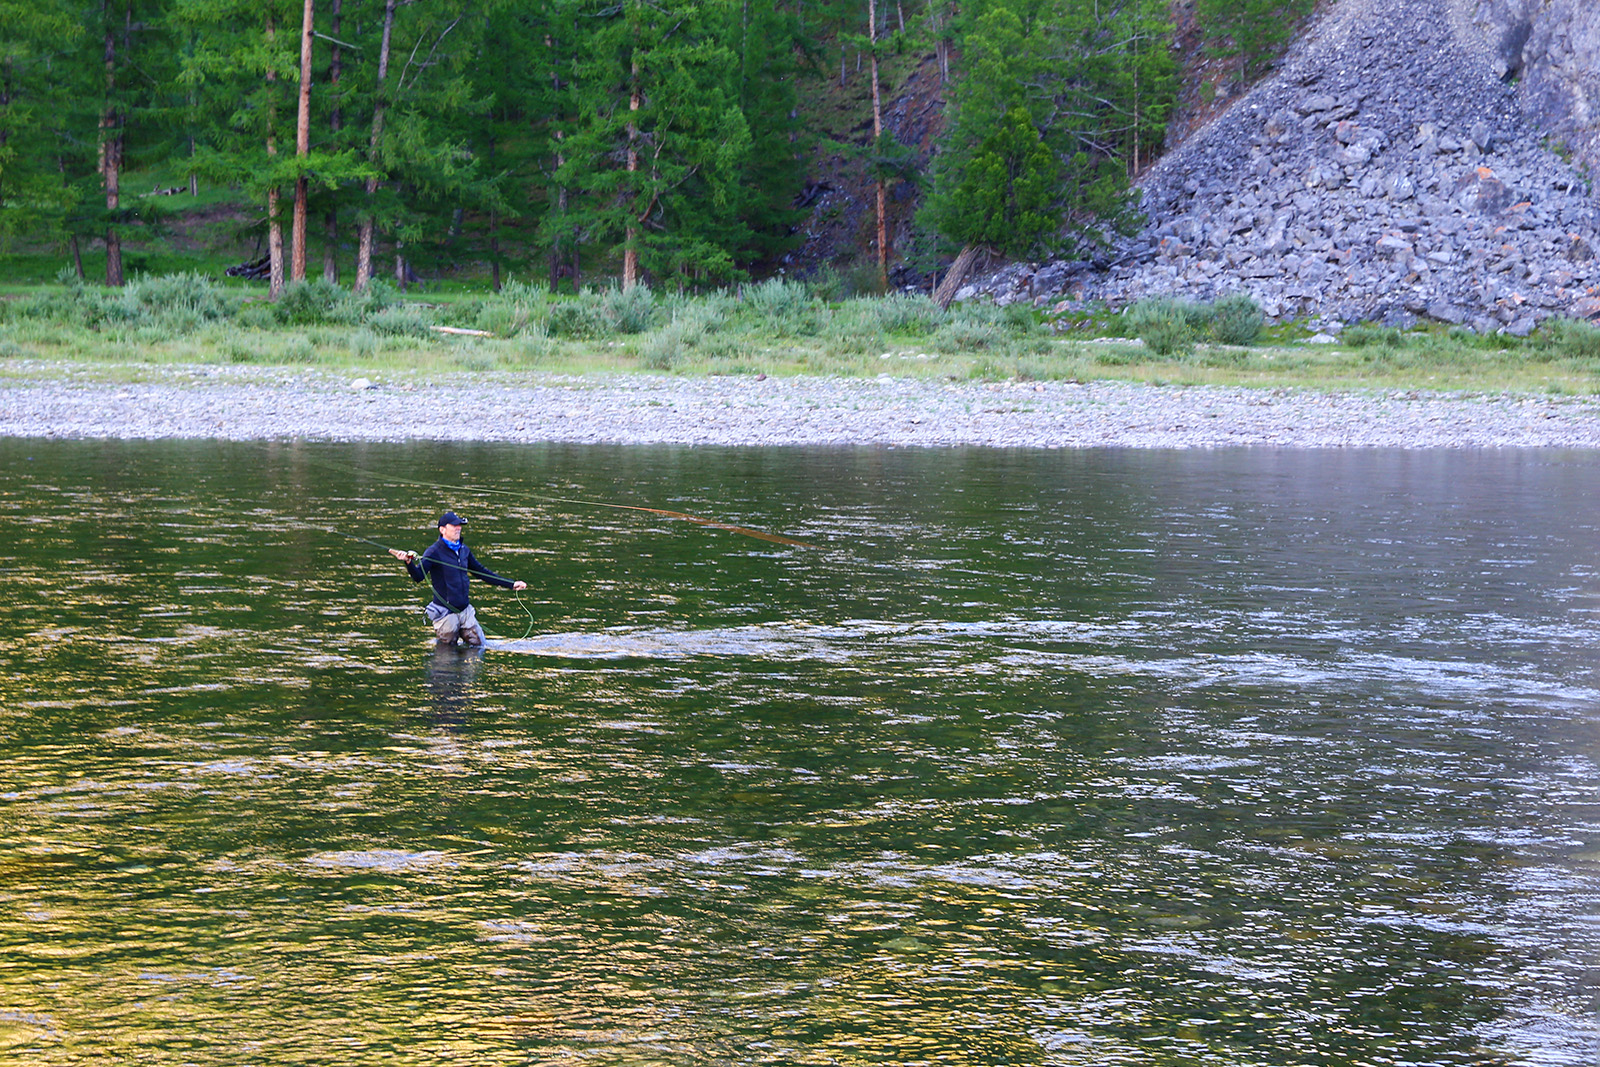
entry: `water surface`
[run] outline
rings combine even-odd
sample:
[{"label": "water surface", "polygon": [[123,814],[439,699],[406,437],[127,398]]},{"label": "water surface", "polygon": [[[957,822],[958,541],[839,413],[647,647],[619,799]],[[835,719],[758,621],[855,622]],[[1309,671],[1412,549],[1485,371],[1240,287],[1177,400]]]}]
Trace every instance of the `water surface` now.
[{"label": "water surface", "polygon": [[[1220,1065],[1575,1064],[1600,1059],[1600,624],[1594,517],[1600,462],[1592,452],[1054,452],[94,443],[0,441],[6,644],[0,648],[0,1061],[34,1064],[617,1063]],[[480,656],[434,650],[419,609],[424,597],[381,550],[330,530],[420,551],[445,506],[469,515],[468,540],[490,566],[531,583],[522,601],[486,588],[477,599],[493,645]],[[788,547],[574,499],[660,506],[783,533],[819,547]]]}]

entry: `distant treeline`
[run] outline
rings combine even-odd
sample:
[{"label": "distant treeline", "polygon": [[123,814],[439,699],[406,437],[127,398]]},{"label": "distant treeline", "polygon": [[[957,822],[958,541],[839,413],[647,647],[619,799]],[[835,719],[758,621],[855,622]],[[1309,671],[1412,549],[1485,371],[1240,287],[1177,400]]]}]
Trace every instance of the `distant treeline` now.
[{"label": "distant treeline", "polygon": [[[163,200],[122,188],[130,171],[232,189],[257,207],[273,284],[332,271],[337,247],[357,249],[357,286],[410,260],[472,262],[575,283],[597,273],[673,286],[724,284],[794,245],[805,210],[796,206],[819,157],[811,114],[846,52],[871,59],[937,52],[948,75],[946,125],[930,166],[896,139],[877,94],[854,143],[824,147],[851,155],[877,183],[911,179],[928,193],[918,224],[945,242],[1021,255],[1090,240],[1123,214],[1128,174],[1159,149],[1178,86],[1170,0],[934,0],[910,9],[904,0],[127,0],[0,0],[0,240],[54,241],[78,255],[89,240],[105,244],[108,284],[122,284],[121,242],[132,232],[158,232]],[[1260,50],[1262,28],[1291,26],[1312,0],[1198,0],[1218,46]]]}]

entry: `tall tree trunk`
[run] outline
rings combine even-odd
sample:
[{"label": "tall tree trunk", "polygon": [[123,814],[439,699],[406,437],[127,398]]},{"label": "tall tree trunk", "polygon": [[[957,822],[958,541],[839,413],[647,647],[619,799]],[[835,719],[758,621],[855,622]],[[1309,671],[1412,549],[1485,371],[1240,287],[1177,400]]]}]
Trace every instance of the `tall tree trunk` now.
[{"label": "tall tree trunk", "polygon": [[[872,49],[870,76],[872,80],[871,95],[873,110],[873,151],[875,156],[882,134],[882,117],[877,48],[878,35],[877,28],[876,0],[869,0],[869,38]],[[880,171],[875,177],[877,225],[877,258],[878,282],[880,291],[887,289],[887,236],[885,184]]]},{"label": "tall tree trunk", "polygon": [[[385,106],[383,94],[388,67],[396,0],[386,0],[382,37],[377,74],[377,91],[368,161],[376,168],[383,127]],[[366,289],[372,277],[373,231],[374,227],[373,204],[379,183],[376,177],[370,177],[366,184],[367,203],[359,228],[355,291],[360,292]]]},{"label": "tall tree trunk", "polygon": [[501,262],[499,232],[499,220],[498,213],[491,208],[489,220],[489,249],[491,257],[493,291],[497,293],[502,290]]},{"label": "tall tree trunk", "polygon": [[[268,252],[269,256],[269,299],[275,301],[281,296],[284,286],[284,273],[283,238],[279,212],[280,193],[274,184],[267,191]],[[266,115],[266,152],[270,161],[276,157],[276,104],[274,91],[276,72],[269,68],[266,75],[266,81],[268,85]],[[266,34],[269,52],[275,37],[275,26],[269,17],[266,28]]]},{"label": "tall tree trunk", "polygon": [[[552,294],[558,289],[563,263],[561,239],[558,235],[552,242],[549,255],[549,283]],[[555,52],[554,36],[547,34],[545,40],[551,54],[551,70],[552,88],[558,92],[562,87]],[[555,169],[558,174],[566,162],[562,148],[565,132],[557,126],[553,132],[556,145]],[[556,188],[555,212],[559,218],[566,215],[568,204],[568,190],[564,184]],[[574,284],[576,288],[576,273],[574,269]]]},{"label": "tall tree trunk", "polygon": [[[550,286],[552,293],[558,289],[563,259],[559,235],[552,243],[549,262]],[[568,190],[564,184],[556,188],[556,212],[559,217],[566,215],[568,206]],[[555,136],[558,147],[556,155],[556,168],[558,172],[565,162],[564,153],[559,149],[564,137],[563,131],[557,130]]]},{"label": "tall tree trunk", "polygon": [[[631,66],[630,118],[627,128],[627,170],[631,177],[638,172],[638,153],[637,148],[638,130],[634,115],[640,108],[639,76],[640,70],[636,55]],[[622,286],[624,290],[632,288],[638,282],[638,260],[637,243],[638,233],[632,215],[636,201],[630,201],[629,207],[630,217],[625,232],[625,239]],[[636,191],[630,190],[633,196],[637,195]],[[630,176],[630,187],[633,180]]]},{"label": "tall tree trunk", "polygon": [[[309,154],[310,114],[310,97],[314,32],[314,14],[315,0],[304,0],[300,52],[300,76],[296,130],[296,155],[302,166]],[[297,282],[305,281],[307,256],[307,213],[308,179],[303,170],[296,178],[292,228],[292,251],[291,280]]]},{"label": "tall tree trunk", "polygon": [[[116,77],[116,36],[110,24],[110,2],[106,0],[101,7],[105,22],[104,55],[106,97],[101,116],[100,160],[107,213],[114,217],[120,208],[120,174],[124,144],[122,117],[115,105]],[[120,236],[114,221],[106,227],[106,286],[119,287],[125,284]]]},{"label": "tall tree trunk", "polygon": [[[338,284],[338,217],[337,204],[332,204],[325,215],[325,238],[323,260],[323,279],[330,284]],[[329,73],[330,92],[336,100],[342,72],[342,48],[335,42],[331,50]],[[330,36],[337,39],[341,31],[342,0],[332,0],[330,7]],[[337,143],[337,135],[342,129],[342,111],[336,104],[330,115],[330,127]]]},{"label": "tall tree trunk", "polygon": [[[85,279],[85,274],[79,235],[74,231],[69,237],[69,242],[76,278],[82,283]],[[57,166],[64,186],[70,186],[71,182],[68,173],[65,156],[57,155]]]}]

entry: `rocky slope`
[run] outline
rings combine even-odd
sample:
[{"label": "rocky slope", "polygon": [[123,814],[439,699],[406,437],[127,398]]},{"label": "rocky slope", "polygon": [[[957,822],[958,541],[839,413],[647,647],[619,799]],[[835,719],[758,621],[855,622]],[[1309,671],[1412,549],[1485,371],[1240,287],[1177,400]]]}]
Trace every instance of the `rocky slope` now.
[{"label": "rocky slope", "polygon": [[1205,300],[1233,291],[1249,292],[1273,318],[1306,318],[1328,330],[1356,320],[1410,325],[1422,318],[1522,335],[1553,315],[1600,319],[1600,208],[1582,159],[1600,148],[1587,107],[1600,111],[1600,8],[1585,0],[1339,0],[1326,10],[1275,73],[1164,158],[1140,183],[1148,225],[1097,263],[1013,264],[966,287],[957,299],[987,295],[1004,304],[1024,298],[1064,313],[1093,300],[1121,305],[1149,296],[1176,295]]}]

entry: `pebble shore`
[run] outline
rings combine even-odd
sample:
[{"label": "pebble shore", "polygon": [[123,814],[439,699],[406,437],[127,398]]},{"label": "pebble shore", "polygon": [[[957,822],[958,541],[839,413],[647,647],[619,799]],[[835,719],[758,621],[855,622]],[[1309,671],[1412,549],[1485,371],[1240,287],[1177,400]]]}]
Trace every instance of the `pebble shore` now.
[{"label": "pebble shore", "polygon": [[0,379],[0,437],[57,438],[391,441],[410,440],[750,446],[822,446],[1177,449],[1246,446],[1317,448],[1600,448],[1600,398],[1386,391],[1368,393],[1197,386],[1157,386],[1110,382],[950,382],[884,377],[875,379],[734,377],[466,375],[416,382],[244,367],[149,368],[132,384],[65,367],[58,374]]}]

